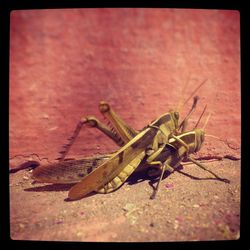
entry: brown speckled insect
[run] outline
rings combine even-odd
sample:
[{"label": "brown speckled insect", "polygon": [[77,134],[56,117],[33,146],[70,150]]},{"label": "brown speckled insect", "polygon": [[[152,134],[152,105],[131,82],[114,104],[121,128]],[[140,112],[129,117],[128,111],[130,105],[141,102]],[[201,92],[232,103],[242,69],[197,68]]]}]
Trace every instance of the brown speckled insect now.
[{"label": "brown speckled insect", "polygon": [[[178,120],[179,116],[177,112],[171,111],[163,115],[141,131],[137,131],[133,129],[120,118],[106,102],[101,102],[99,108],[102,114],[109,119],[112,124],[112,129],[102,123],[94,117],[87,117],[82,119],[77,126],[72,137],[69,144],[65,146],[65,150],[60,152],[61,156],[58,163],[41,166],[37,167],[32,174],[32,178],[40,182],[55,183],[80,183],[87,178],[88,179],[86,183],[87,191],[82,192],[81,196],[92,191],[96,191],[102,193],[107,193],[115,190],[121,186],[126,180],[137,168],[144,158],[158,150],[160,144],[165,145],[168,141],[169,134],[178,133]],[[80,131],[83,125],[87,125],[91,127],[95,127],[101,131],[121,147],[117,152],[105,155],[75,160],[64,161],[65,157]],[[80,195],[74,195],[77,186],[75,185],[69,192],[69,199],[76,199]],[[118,176],[122,169],[124,171]],[[195,105],[198,100],[196,98]]]},{"label": "brown speckled insect", "polygon": [[[40,182],[55,183],[76,183],[70,190],[68,195],[69,199],[73,200],[81,198],[93,191],[101,193],[109,193],[119,188],[134,171],[147,171],[149,176],[160,176],[157,186],[151,198],[155,198],[162,177],[165,170],[173,171],[183,159],[187,158],[202,168],[207,170],[205,167],[190,157],[190,154],[196,152],[200,149],[204,139],[204,131],[200,129],[195,129],[186,133],[185,129],[187,122],[197,103],[198,97],[194,97],[193,105],[190,111],[183,121],[179,124],[179,116],[178,112],[170,111],[154,121],[140,131],[135,130],[121,119],[114,111],[109,104],[105,102],[101,102],[99,106],[99,110],[112,124],[110,128],[102,123],[94,117],[88,117],[81,119],[70,139],[70,143],[65,146],[65,150],[60,152],[61,156],[58,163],[37,167],[32,174],[32,178]],[[112,139],[115,143],[121,147],[118,151],[110,154],[76,160],[64,161],[65,157],[80,131],[83,125],[87,125],[91,127],[95,127]],[[217,178],[224,181],[225,180],[212,173]]]}]

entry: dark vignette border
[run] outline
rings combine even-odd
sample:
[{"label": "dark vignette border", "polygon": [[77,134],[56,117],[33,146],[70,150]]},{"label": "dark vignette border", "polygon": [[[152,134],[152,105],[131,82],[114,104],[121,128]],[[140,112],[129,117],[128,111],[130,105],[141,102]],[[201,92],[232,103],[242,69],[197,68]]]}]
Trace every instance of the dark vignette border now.
[{"label": "dark vignette border", "polygon": [[75,249],[79,249],[85,246],[109,248],[117,248],[121,243],[82,243],[78,242],[18,241],[14,241],[10,239],[9,208],[9,173],[7,168],[9,160],[9,45],[10,23],[10,14],[12,10],[45,9],[82,8],[107,7],[129,7],[152,8],[171,8],[214,9],[220,9],[237,10],[240,12],[241,32],[241,91],[242,101],[241,105],[242,123],[242,164],[241,173],[242,177],[241,200],[241,235],[239,240],[235,241],[193,242],[154,243],[122,243],[122,247],[150,248],[161,247],[181,248],[206,247],[210,248],[216,246],[234,248],[244,244],[248,237],[247,232],[249,218],[247,206],[247,186],[249,173],[249,169],[246,165],[245,153],[247,150],[247,140],[248,142],[247,130],[250,126],[249,121],[249,116],[247,113],[247,82],[249,82],[249,75],[247,71],[247,65],[249,65],[249,51],[247,47],[250,44],[248,39],[249,31],[250,30],[247,21],[248,17],[247,8],[242,2],[230,0],[207,0],[199,1],[191,0],[187,1],[183,0],[147,1],[126,1],[122,0],[118,1],[103,0],[81,1],[72,0],[68,1],[39,0],[33,1],[25,0],[21,1],[19,0],[7,1],[0,1],[0,32],[1,36],[0,43],[1,54],[0,58],[1,62],[0,86],[1,88],[0,92],[2,96],[0,105],[2,113],[1,117],[3,117],[1,124],[1,156],[2,167],[0,167],[1,175],[1,209],[0,213],[1,217],[0,226],[1,229],[0,236],[8,245],[16,247],[57,247],[61,249],[68,249],[68,247]]}]

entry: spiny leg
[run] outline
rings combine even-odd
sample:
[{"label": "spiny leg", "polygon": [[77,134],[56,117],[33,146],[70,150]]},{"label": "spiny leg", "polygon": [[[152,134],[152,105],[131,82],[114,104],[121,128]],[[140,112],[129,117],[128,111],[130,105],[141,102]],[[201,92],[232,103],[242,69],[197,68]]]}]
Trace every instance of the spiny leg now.
[{"label": "spiny leg", "polygon": [[101,131],[102,132],[111,139],[119,146],[123,146],[125,143],[120,136],[115,133],[107,126],[101,122],[96,118],[92,116],[88,116],[88,117],[83,118],[83,123],[84,123],[90,127],[94,127]]},{"label": "spiny leg", "polygon": [[56,159],[62,162],[69,151],[71,147],[75,141],[81,130],[83,126],[83,125],[87,125],[90,127],[94,127],[98,129],[110,138],[119,146],[123,146],[125,144],[124,143],[120,137],[116,134],[108,127],[102,123],[96,118],[92,116],[89,116],[82,118],[78,123],[74,131],[72,136],[68,139],[69,141],[69,143],[63,146],[63,150],[58,153],[60,153],[60,157]]},{"label": "spiny leg", "polygon": [[120,118],[113,110],[110,105],[106,102],[102,101],[101,103],[100,101],[99,108],[100,112],[109,120],[112,125],[112,128],[114,128],[116,132],[122,139],[126,144],[128,142],[133,138],[139,133],[137,130],[135,130]]},{"label": "spiny leg", "polygon": [[127,124],[113,111],[108,103],[104,102],[100,102],[99,107],[101,113],[114,125],[115,129],[110,128],[99,121],[99,120],[92,116],[88,116],[81,119],[77,125],[75,131],[74,131],[72,136],[68,139],[69,143],[63,146],[64,149],[60,152],[60,157],[56,159],[60,161],[64,160],[65,156],[66,156],[77,137],[83,125],[88,125],[91,127],[95,127],[98,129],[114,141],[118,146],[122,146],[129,141],[135,136],[139,133]]}]

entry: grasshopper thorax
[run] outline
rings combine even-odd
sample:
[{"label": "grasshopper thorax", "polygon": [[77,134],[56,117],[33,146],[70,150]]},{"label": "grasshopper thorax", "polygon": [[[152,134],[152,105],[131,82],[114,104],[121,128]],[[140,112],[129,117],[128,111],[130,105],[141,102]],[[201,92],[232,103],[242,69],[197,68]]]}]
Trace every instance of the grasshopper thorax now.
[{"label": "grasshopper thorax", "polygon": [[164,114],[156,120],[150,123],[151,124],[146,127],[154,127],[160,129],[160,130],[164,136],[165,136],[167,140],[170,134],[175,134],[178,128],[178,125],[179,113],[175,111],[170,110],[169,112]]}]

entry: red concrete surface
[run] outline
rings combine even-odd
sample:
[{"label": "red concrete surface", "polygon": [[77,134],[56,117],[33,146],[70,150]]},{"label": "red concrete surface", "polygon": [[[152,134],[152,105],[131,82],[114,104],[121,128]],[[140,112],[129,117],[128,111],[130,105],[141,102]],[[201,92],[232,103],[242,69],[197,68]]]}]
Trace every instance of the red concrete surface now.
[{"label": "red concrete surface", "polygon": [[[142,9],[68,9],[64,10],[42,10],[12,11],[11,16],[10,45],[10,156],[37,153],[40,157],[57,158],[58,152],[71,134],[81,116],[92,114],[101,117],[98,111],[98,103],[102,100],[108,101],[122,118],[135,128],[140,129],[169,109],[176,107],[179,100],[184,100],[200,82],[208,78],[207,83],[196,93],[201,97],[197,111],[190,121],[195,122],[206,103],[212,114],[206,132],[230,141],[239,146],[240,142],[240,39],[239,13],[235,11],[211,10]],[[79,157],[100,152],[102,153],[116,149],[116,145],[97,131],[89,129],[81,132],[81,135],[69,154]],[[222,144],[210,139],[208,144],[215,145],[216,151]],[[189,84],[185,94],[181,95],[181,91],[189,78]],[[182,117],[191,105],[191,100],[182,112]]]}]

